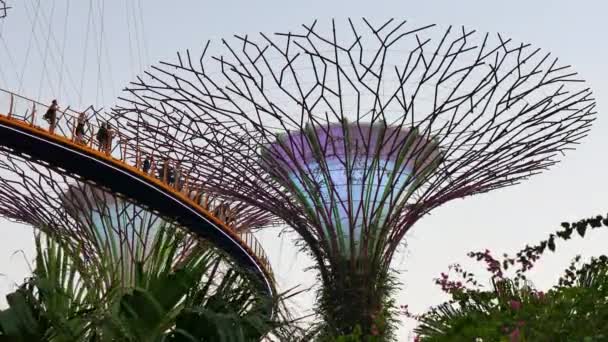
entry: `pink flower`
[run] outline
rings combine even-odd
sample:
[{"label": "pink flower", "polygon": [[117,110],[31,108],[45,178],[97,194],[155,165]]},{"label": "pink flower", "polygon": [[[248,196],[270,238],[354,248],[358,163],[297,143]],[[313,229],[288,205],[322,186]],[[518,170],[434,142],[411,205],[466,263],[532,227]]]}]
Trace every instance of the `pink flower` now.
[{"label": "pink flower", "polygon": [[519,310],[520,309],[522,305],[521,302],[520,302],[516,300],[511,300],[510,303],[511,309],[515,310]]},{"label": "pink flower", "polygon": [[519,342],[520,338],[520,333],[519,328],[515,328],[517,329],[513,330],[509,336],[510,340],[510,342]]}]

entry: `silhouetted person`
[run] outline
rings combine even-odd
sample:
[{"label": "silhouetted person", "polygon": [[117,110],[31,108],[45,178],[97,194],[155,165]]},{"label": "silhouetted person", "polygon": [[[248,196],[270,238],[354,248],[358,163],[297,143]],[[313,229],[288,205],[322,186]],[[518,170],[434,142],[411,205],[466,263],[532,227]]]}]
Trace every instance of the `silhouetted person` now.
[{"label": "silhouetted person", "polygon": [[170,185],[174,183],[175,179],[175,172],[174,168],[170,165],[169,159],[165,159],[162,167],[158,169],[159,177],[162,181],[166,181]]},{"label": "silhouetted person", "polygon": [[233,212],[229,205],[223,202],[222,202],[214,208],[213,213],[213,215],[223,221],[227,224],[230,225],[234,223],[235,222],[235,218],[234,217]]},{"label": "silhouetted person", "polygon": [[170,185],[174,185],[176,180],[176,173],[175,169],[171,164],[167,164],[167,183]]},{"label": "silhouetted person", "polygon": [[83,112],[81,113],[80,113],[77,119],[77,123],[75,131],[76,141],[78,143],[84,143],[85,126],[88,124],[86,116],[84,112]]},{"label": "silhouetted person", "polygon": [[108,130],[105,122],[102,122],[96,135],[97,143],[98,141],[100,151],[106,151],[106,146],[108,138]]},{"label": "silhouetted person", "polygon": [[145,174],[149,173],[151,166],[151,158],[148,156],[146,156],[145,161],[144,159],[142,169]]},{"label": "silhouetted person", "polygon": [[181,188],[183,184],[181,177],[182,178],[181,162],[179,161],[178,161],[175,168],[174,169],[174,185],[177,190],[181,191]]},{"label": "silhouetted person", "polygon": [[55,126],[56,124],[57,112],[59,110],[59,106],[58,105],[57,100],[53,100],[51,104],[46,112],[43,117],[49,124],[49,131],[50,133],[54,133]]},{"label": "silhouetted person", "polygon": [[107,132],[106,147],[106,152],[111,152],[112,148],[112,143],[113,139],[116,134],[116,131],[108,124],[110,123],[106,123]]},{"label": "silhouetted person", "polygon": [[169,185],[175,185],[176,179],[175,171],[174,168],[170,167],[169,166],[168,181]]},{"label": "silhouetted person", "polygon": [[158,178],[163,181],[165,181],[165,176],[167,171],[168,165],[168,160],[166,159],[164,159],[164,161],[162,165],[157,169],[158,174]]}]

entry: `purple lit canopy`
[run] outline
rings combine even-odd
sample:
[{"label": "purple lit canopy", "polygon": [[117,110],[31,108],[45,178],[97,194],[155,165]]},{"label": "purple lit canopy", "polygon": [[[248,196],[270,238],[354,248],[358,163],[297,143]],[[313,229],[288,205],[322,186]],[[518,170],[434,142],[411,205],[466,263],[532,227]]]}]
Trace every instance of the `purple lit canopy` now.
[{"label": "purple lit canopy", "polygon": [[[276,142],[266,147],[262,157],[266,170],[290,191],[304,208],[309,218],[317,221],[324,229],[327,241],[336,241],[330,246],[347,254],[352,250],[356,254],[362,254],[358,249],[374,245],[361,234],[378,238],[378,231],[403,208],[417,184],[423,180],[425,175],[433,171],[442,159],[436,143],[429,142],[418,134],[416,130],[387,126],[381,123],[375,124],[334,123],[323,126],[307,126],[301,132],[288,132],[278,137]],[[360,241],[369,242],[359,247]]]}]

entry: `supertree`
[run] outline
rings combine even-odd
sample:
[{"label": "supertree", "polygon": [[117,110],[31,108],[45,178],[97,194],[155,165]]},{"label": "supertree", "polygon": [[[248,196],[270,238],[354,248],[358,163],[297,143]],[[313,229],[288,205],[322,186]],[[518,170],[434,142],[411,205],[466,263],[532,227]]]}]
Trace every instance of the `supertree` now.
[{"label": "supertree", "polygon": [[390,20],[379,25],[350,19],[341,25],[333,21],[326,28],[315,22],[294,32],[235,37],[216,47],[207,42],[200,56],[194,59],[190,51],[178,53],[176,61],[160,63],[130,85],[114,110],[116,125],[133,138],[147,143],[150,149],[170,148],[176,156],[194,167],[208,191],[238,202],[248,203],[273,214],[301,235],[304,247],[316,261],[322,285],[319,292],[320,338],[351,333],[358,325],[363,335],[378,335],[390,340],[393,317],[391,260],[402,239],[421,217],[448,201],[516,184],[559,162],[557,157],[586,135],[595,116],[592,93],[568,66],[529,44],[513,42],[499,34],[480,34],[465,28],[412,27],[404,21]]}]

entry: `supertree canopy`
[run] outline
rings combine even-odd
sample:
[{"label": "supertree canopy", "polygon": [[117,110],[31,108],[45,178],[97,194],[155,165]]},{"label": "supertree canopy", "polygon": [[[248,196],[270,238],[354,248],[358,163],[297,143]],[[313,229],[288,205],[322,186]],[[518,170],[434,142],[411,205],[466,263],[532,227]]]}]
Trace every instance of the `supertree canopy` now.
[{"label": "supertree canopy", "polygon": [[105,245],[115,251],[120,250],[122,257],[120,261],[127,265],[135,265],[137,261],[145,261],[151,251],[160,230],[171,224],[149,210],[129,201],[122,199],[111,193],[89,185],[76,183],[68,186],[59,196],[63,205],[62,207],[74,221],[79,223],[84,227],[88,227],[89,239],[94,239],[98,245]]},{"label": "supertree canopy", "polygon": [[442,160],[437,144],[429,143],[415,131],[383,124],[338,124],[317,127],[308,126],[302,131],[279,137],[276,142],[264,148],[261,156],[265,171],[279,182],[287,187],[307,212],[309,218],[315,219],[318,226],[323,228],[324,239],[331,242],[327,247],[346,257],[364,257],[372,254],[368,249],[382,246],[376,240],[381,238],[379,229],[402,207],[409,196],[407,192],[416,188],[415,179],[424,179]]},{"label": "supertree canopy", "polygon": [[126,89],[127,94],[115,109],[115,124],[152,150],[170,147],[176,158],[193,166],[207,190],[237,202],[248,203],[273,214],[299,233],[317,262],[323,284],[318,303],[326,335],[347,333],[359,325],[365,334],[390,335],[390,261],[405,233],[426,213],[448,201],[516,184],[558,162],[558,157],[586,135],[594,118],[595,104],[591,92],[569,67],[556,58],[526,43],[517,43],[498,34],[481,34],[465,28],[414,27],[403,21],[391,20],[376,26],[365,19],[323,26],[315,22],[294,32],[235,37],[216,47],[206,44],[200,56],[194,58],[191,52],[179,53],[176,62],[162,62]]}]

